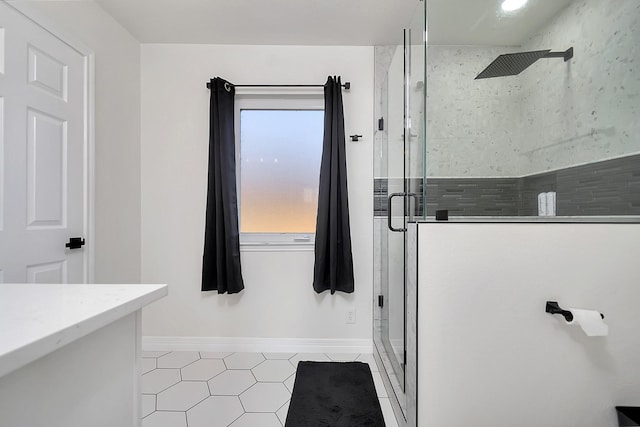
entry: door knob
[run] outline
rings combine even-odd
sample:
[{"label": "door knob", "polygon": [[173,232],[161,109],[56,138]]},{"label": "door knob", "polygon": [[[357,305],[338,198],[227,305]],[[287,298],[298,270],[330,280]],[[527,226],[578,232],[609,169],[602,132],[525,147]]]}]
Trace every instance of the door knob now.
[{"label": "door knob", "polygon": [[80,237],[71,237],[66,245],[65,243],[65,247],[71,249],[78,249],[82,247],[85,243],[85,239]]}]

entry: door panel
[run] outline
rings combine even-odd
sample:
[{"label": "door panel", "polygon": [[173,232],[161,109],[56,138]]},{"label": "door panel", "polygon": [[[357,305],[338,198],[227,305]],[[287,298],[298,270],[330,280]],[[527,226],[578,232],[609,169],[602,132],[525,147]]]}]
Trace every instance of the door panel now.
[{"label": "door panel", "polygon": [[84,56],[3,2],[0,2],[0,94],[1,119],[0,124],[0,268],[3,282],[66,283],[78,283],[87,282],[88,255],[84,249],[66,250],[65,245],[71,237],[82,237],[86,235],[87,184],[86,153],[87,146],[86,71],[86,60]]},{"label": "door panel", "polygon": [[27,283],[67,283],[66,265],[66,261],[58,261],[54,262],[37,265],[27,266]]},{"label": "door panel", "polygon": [[33,46],[28,46],[28,55],[29,61],[28,65],[29,75],[28,80],[29,84],[40,88],[67,102],[67,65]]},{"label": "door panel", "polygon": [[67,178],[66,164],[67,154],[67,122],[40,112],[29,109],[27,117],[27,229],[31,230],[47,228],[62,228],[66,226],[67,190],[66,192]]},{"label": "door panel", "polygon": [[[4,201],[5,187],[5,169],[4,154],[5,150],[4,135],[5,124],[4,99],[0,92],[0,234],[4,229],[4,219],[5,205]],[[2,57],[4,52],[3,41],[3,37],[0,37],[0,82],[2,79],[3,62]],[[4,35],[4,31],[2,28],[0,35]],[[2,283],[2,276],[0,273],[0,283]],[[3,266],[0,263],[0,268]]]},{"label": "door panel", "polygon": [[4,72],[5,66],[4,68],[5,60],[5,32],[4,27],[0,26],[0,74],[4,74]]}]

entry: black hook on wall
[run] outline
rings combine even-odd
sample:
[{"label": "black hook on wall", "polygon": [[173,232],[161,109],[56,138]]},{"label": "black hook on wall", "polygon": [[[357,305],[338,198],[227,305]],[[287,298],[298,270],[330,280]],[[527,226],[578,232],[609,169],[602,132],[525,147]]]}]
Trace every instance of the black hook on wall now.
[{"label": "black hook on wall", "polygon": [[352,141],[356,142],[360,140],[358,139],[364,137],[361,135],[357,135],[353,134],[355,135],[350,135],[351,141]]}]

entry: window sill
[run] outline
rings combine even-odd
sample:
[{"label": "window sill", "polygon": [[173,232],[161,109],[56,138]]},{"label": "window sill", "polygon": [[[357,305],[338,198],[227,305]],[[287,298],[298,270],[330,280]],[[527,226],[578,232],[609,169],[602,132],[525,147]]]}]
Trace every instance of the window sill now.
[{"label": "window sill", "polygon": [[314,242],[240,242],[240,252],[314,252]]}]

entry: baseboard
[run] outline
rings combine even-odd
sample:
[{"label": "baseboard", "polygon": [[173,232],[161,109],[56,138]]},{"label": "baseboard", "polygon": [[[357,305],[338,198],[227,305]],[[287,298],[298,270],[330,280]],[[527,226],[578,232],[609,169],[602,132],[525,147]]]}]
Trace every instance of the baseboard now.
[{"label": "baseboard", "polygon": [[282,338],[197,337],[147,336],[142,336],[142,349],[149,351],[163,350],[182,351],[236,352],[275,352],[312,353],[373,353],[373,343],[371,339],[316,339]]}]

